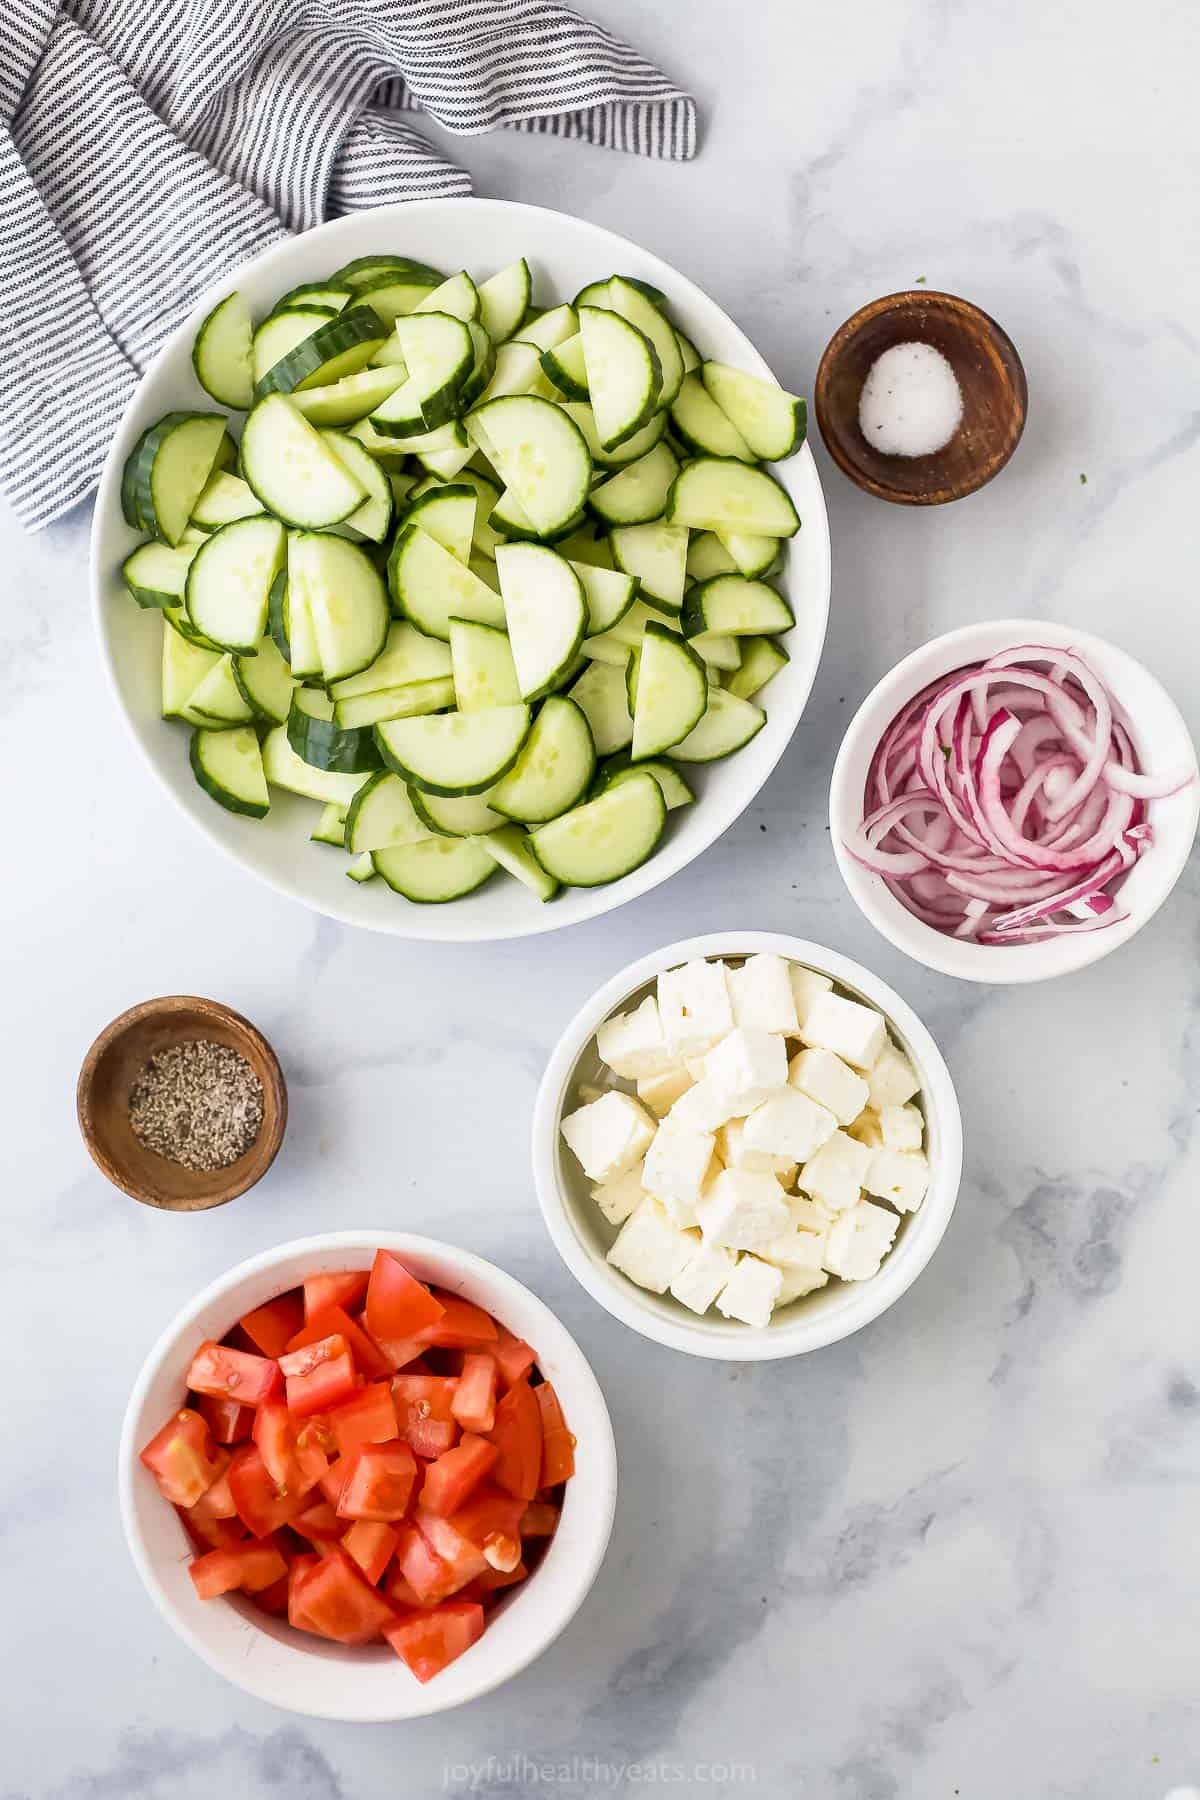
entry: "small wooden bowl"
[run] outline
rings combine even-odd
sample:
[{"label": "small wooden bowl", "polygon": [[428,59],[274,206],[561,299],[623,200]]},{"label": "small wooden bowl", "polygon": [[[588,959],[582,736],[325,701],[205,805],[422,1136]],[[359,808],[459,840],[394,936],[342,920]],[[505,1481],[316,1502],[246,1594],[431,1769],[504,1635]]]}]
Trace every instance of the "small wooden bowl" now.
[{"label": "small wooden bowl", "polygon": [[[949,294],[914,290],[886,296],[864,307],[841,326],[825,350],[815,379],[815,409],[824,443],[841,470],[862,489],[882,499],[905,505],[939,505],[977,491],[994,477],[1012,456],[1025,426],[1028,397],[1024,368],[1013,344],[1000,325],[973,304]],[[919,341],[933,346],[949,360],[963,393],[963,417],[956,434],[944,448],[928,456],[909,458],[881,453],[867,442],[858,424],[859,401],[866,376],[878,356],[896,344]]]},{"label": "small wooden bowl", "polygon": [[[83,1062],[77,1086],[77,1116],[88,1151],[106,1177],[138,1202],[165,1210],[191,1212],[220,1206],[243,1194],[265,1174],[279,1150],[287,1122],[287,1090],[275,1052],[252,1024],[234,1010],[210,1000],[192,996],[172,996],[148,1000],[119,1015],[96,1039]],[[237,1160],[216,1171],[204,1173],[187,1169],[152,1152],[134,1135],[129,1119],[129,1093],[149,1058],[174,1044],[201,1039],[227,1046],[243,1055],[262,1084],[264,1112],[259,1133],[251,1147]]]}]

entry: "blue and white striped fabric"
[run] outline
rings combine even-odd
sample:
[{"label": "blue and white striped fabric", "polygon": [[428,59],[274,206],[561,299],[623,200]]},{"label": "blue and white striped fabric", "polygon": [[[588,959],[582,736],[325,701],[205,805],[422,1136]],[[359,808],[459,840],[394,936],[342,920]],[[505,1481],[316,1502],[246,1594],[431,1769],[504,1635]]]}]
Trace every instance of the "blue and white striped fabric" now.
[{"label": "blue and white striped fabric", "polygon": [[24,526],[35,530],[60,516],[92,491],[116,423],[148,359],[205,286],[276,239],[342,213],[398,200],[467,194],[470,179],[413,130],[407,119],[424,109],[449,131],[467,136],[507,125],[660,157],[688,159],[695,151],[695,103],[642,58],[595,24],[546,0],[129,0],[0,0],[0,485]]}]

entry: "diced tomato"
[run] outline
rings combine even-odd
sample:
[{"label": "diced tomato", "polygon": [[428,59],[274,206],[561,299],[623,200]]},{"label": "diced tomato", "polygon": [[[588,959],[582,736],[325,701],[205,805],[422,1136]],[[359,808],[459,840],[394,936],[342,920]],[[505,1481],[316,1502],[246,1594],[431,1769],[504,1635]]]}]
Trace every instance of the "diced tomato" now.
[{"label": "diced tomato", "polygon": [[254,1415],[253,1410],[239,1403],[205,1394],[196,1395],[196,1409],[204,1418],[208,1424],[213,1437],[218,1444],[230,1445],[250,1437]]},{"label": "diced tomato", "polygon": [[344,1337],[353,1358],[357,1371],[367,1380],[376,1380],[390,1375],[393,1364],[362,1328],[341,1306],[330,1306],[314,1316],[289,1341],[286,1348],[290,1353],[332,1335]]},{"label": "diced tomato", "polygon": [[318,1485],[324,1498],[336,1509],[345,1477],[350,1465],[348,1459],[339,1457],[330,1466],[326,1473],[321,1477]]},{"label": "diced tomato", "polygon": [[224,1548],[244,1541],[247,1535],[244,1526],[238,1518],[218,1518],[204,1515],[198,1511],[201,1502],[191,1508],[176,1508],[179,1517],[193,1543],[200,1549]]},{"label": "diced tomato", "polygon": [[552,1536],[557,1527],[559,1516],[559,1509],[548,1502],[533,1499],[525,1508],[520,1519],[520,1532],[523,1537],[539,1538]]},{"label": "diced tomato", "polygon": [[523,1561],[518,1561],[512,1569],[504,1570],[489,1567],[460,1591],[460,1599],[487,1600],[497,1591],[517,1584],[528,1577],[529,1570]]},{"label": "diced tomato", "polygon": [[439,1290],[434,1296],[443,1309],[441,1317],[418,1333],[428,1346],[470,1350],[491,1348],[499,1341],[496,1323],[483,1309],[459,1297]]},{"label": "diced tomato", "polygon": [[491,1349],[496,1358],[501,1383],[507,1388],[513,1385],[531,1370],[536,1359],[534,1350],[522,1339],[516,1337],[497,1321],[497,1342]]},{"label": "diced tomato", "polygon": [[279,1363],[286,1381],[287,1403],[289,1410],[298,1416],[328,1411],[339,1404],[355,1391],[358,1380],[350,1350],[344,1338],[336,1334],[283,1356]]},{"label": "diced tomato", "polygon": [[177,1507],[193,1506],[224,1472],[229,1462],[228,1452],[214,1445],[207,1422],[197,1411],[186,1408],[177,1412],[140,1452],[140,1461],[153,1474],[164,1497]]},{"label": "diced tomato", "polygon": [[319,1565],[322,1559],[316,1554],[296,1556],[291,1562],[288,1569],[288,1601],[287,1614],[289,1622],[294,1628],[310,1631],[316,1629],[309,1624],[303,1609],[302,1598],[305,1581]]},{"label": "diced tomato", "polygon": [[525,1504],[519,1499],[505,1493],[488,1482],[477,1489],[475,1495],[449,1519],[449,1524],[457,1535],[480,1551],[489,1567],[506,1571],[515,1567],[521,1559],[521,1520]]},{"label": "diced tomato", "polygon": [[384,1628],[384,1636],[416,1678],[424,1684],[440,1672],[478,1640],[484,1629],[483,1608],[475,1602],[454,1601],[432,1609],[420,1609],[403,1616]]},{"label": "diced tomato", "polygon": [[541,1472],[538,1487],[553,1487],[570,1478],[574,1472],[574,1451],[576,1440],[567,1427],[560,1403],[553,1385],[548,1381],[542,1381],[533,1391],[541,1414],[542,1444]]},{"label": "diced tomato", "polygon": [[495,1357],[488,1352],[465,1352],[451,1411],[465,1431],[486,1432],[493,1429],[498,1372]]},{"label": "diced tomato", "polygon": [[294,1290],[278,1297],[242,1316],[238,1324],[256,1348],[266,1357],[278,1358],[288,1346],[288,1341],[302,1325],[304,1315],[303,1304],[300,1294]]},{"label": "diced tomato", "polygon": [[209,1341],[202,1345],[194,1357],[186,1377],[186,1385],[196,1392],[234,1401],[255,1408],[279,1397],[283,1385],[279,1364],[273,1359],[255,1355]]},{"label": "diced tomato", "polygon": [[444,1586],[447,1594],[456,1591],[488,1567],[488,1559],[479,1546],[459,1532],[454,1522],[433,1514],[418,1506],[414,1514],[414,1522],[446,1568],[447,1576]]},{"label": "diced tomato", "polygon": [[308,1504],[306,1492],[279,1494],[256,1444],[237,1448],[229,1467],[229,1484],[239,1517],[254,1537],[264,1537],[294,1519]]},{"label": "diced tomato", "polygon": [[371,1584],[378,1584],[399,1543],[399,1534],[391,1524],[359,1518],[347,1530],[342,1541],[344,1550],[359,1566]]},{"label": "diced tomato", "polygon": [[452,1410],[458,1378],[401,1374],[394,1377],[391,1384],[399,1435],[405,1438],[419,1455],[428,1458],[439,1456],[454,1444],[458,1436],[458,1426]]},{"label": "diced tomato", "polygon": [[367,1327],[373,1338],[404,1339],[412,1337],[435,1325],[444,1313],[442,1303],[432,1295],[429,1289],[408,1272],[395,1256],[381,1249],[376,1255],[368,1283],[365,1314]]},{"label": "diced tomato", "polygon": [[224,1472],[188,1510],[194,1519],[232,1519],[237,1515],[226,1468]]},{"label": "diced tomato", "polygon": [[268,1587],[287,1575],[287,1564],[277,1547],[271,1542],[250,1542],[232,1547],[212,1550],[189,1564],[189,1574],[200,1598],[209,1600],[236,1588],[253,1593]]},{"label": "diced tomato", "polygon": [[347,1400],[329,1414],[329,1423],[342,1458],[346,1457],[362,1443],[385,1443],[398,1436],[396,1412],[389,1382],[381,1381],[360,1388]]},{"label": "diced tomato", "polygon": [[508,1390],[497,1404],[494,1427],[490,1435],[500,1454],[493,1471],[493,1480],[511,1494],[526,1499],[532,1499],[539,1485],[542,1457],[542,1413],[528,1381],[523,1377]]},{"label": "diced tomato", "polygon": [[274,1402],[258,1408],[254,1416],[253,1438],[279,1492],[303,1492],[313,1487],[330,1465],[322,1444],[320,1432],[303,1421],[297,1422],[282,1402]]},{"label": "diced tomato", "polygon": [[292,1520],[292,1528],[320,1548],[325,1544],[339,1541],[344,1528],[332,1504],[323,1498],[318,1500],[310,1497],[310,1503]]},{"label": "diced tomato", "polygon": [[[421,1605],[432,1605],[456,1592],[488,1566],[484,1557],[453,1534],[453,1560],[443,1559],[423,1532],[414,1524],[402,1526],[395,1556],[396,1569],[412,1589]],[[388,1585],[389,1595],[394,1597],[394,1574]]]},{"label": "diced tomato", "polygon": [[385,1356],[391,1370],[418,1373],[432,1373],[421,1354],[426,1347],[424,1338],[420,1335],[404,1338],[380,1338],[376,1341],[381,1353]]},{"label": "diced tomato", "polygon": [[467,1432],[456,1446],[448,1450],[427,1466],[420,1496],[420,1504],[429,1511],[443,1517],[450,1517],[463,1505],[496,1461],[499,1453],[496,1445],[482,1437]]},{"label": "diced tomato", "polygon": [[286,1572],[281,1578],[251,1596],[253,1604],[265,1612],[273,1616],[285,1616],[288,1610],[289,1592],[289,1578]]},{"label": "diced tomato", "polygon": [[395,1616],[390,1604],[368,1581],[356,1563],[341,1548],[334,1548],[303,1576],[297,1598],[309,1629],[333,1640],[348,1644],[365,1644],[378,1637]]},{"label": "diced tomato", "polygon": [[348,1309],[355,1305],[366,1293],[369,1276],[368,1270],[333,1271],[311,1277],[303,1283],[304,1316],[309,1320],[332,1305]]},{"label": "diced tomato", "polygon": [[[422,1604],[415,1590],[405,1576],[398,1568],[393,1567],[384,1585],[385,1595],[393,1605],[399,1609],[417,1608]],[[397,1548],[402,1540],[402,1534],[397,1532]],[[419,1536],[412,1527],[415,1536]]]},{"label": "diced tomato", "polygon": [[388,1443],[363,1443],[353,1453],[353,1460],[342,1488],[337,1507],[339,1517],[389,1523],[402,1519],[408,1509],[417,1476],[416,1459],[409,1444],[396,1440]]}]

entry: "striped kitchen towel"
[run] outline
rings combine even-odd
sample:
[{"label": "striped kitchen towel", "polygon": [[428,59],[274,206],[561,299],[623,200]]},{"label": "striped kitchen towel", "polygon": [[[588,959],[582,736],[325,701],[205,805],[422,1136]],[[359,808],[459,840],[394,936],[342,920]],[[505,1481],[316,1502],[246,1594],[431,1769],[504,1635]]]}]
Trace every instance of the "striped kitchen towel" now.
[{"label": "striped kitchen towel", "polygon": [[152,353],[207,285],[275,240],[340,213],[399,200],[468,194],[469,179],[411,128],[406,119],[423,109],[451,132],[470,135],[507,125],[678,160],[695,154],[695,102],[631,49],[571,9],[545,0],[112,0],[0,0],[0,485],[24,526],[36,530],[62,515],[93,489],[117,421]]}]

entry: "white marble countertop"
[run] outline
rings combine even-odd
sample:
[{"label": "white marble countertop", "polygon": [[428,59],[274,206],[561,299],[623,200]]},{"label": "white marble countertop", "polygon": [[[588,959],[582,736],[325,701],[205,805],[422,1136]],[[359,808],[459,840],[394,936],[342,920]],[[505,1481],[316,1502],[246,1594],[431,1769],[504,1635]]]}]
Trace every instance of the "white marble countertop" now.
[{"label": "white marble countertop", "polygon": [[[877,676],[927,635],[990,614],[1053,616],[1112,636],[1160,675],[1200,731],[1197,318],[1200,307],[1193,8],[1161,0],[1134,18],[1113,0],[980,7],[957,0],[862,0],[853,8],[586,0],[700,98],[705,125],[699,160],[674,167],[513,133],[458,146],[480,192],[561,206],[641,240],[700,282],[743,324],[787,384],[805,391],[832,329],[866,299],[922,279],[979,301],[1012,333],[1028,368],[1031,422],[1012,466],[983,494],[941,511],[890,509],[853,490],[816,445],[832,518],[836,578],[828,646],[813,700],[785,761],[736,829],[685,874],[608,919],[502,951],[409,945],[323,923],[251,882],[178,816],[138,760],[100,673],[86,597],[84,514],[33,540],[0,515],[6,582],[0,637],[0,761],[5,769],[3,1131],[8,1446],[0,1498],[5,1713],[0,1794],[40,1800],[389,1800],[394,1794],[598,1795],[669,1783],[677,1791],[844,1800],[1151,1800],[1200,1777],[1198,1561],[1200,1382],[1196,1358],[1200,1054],[1196,862],[1164,912],[1119,956],[1059,985],[988,993],[927,974],[888,949],[845,898],[825,840],[826,785],[843,721]],[[470,1245],[534,1286],[577,1334],[608,1393],[623,1465],[616,1533],[598,1586],[555,1650],[506,1689],[464,1710],[406,1727],[351,1729],[278,1715],[225,1685],[175,1639],[143,1593],[119,1533],[113,1462],[125,1395],[150,1342],[184,1299],[237,1259],[294,1235],[373,1224],[421,1229]],[[811,1357],[757,1367],[711,1365],[651,1347],[598,1310],[556,1259],[531,1194],[526,1123],[545,1056],[572,1009],[619,964],[671,938],[729,925],[796,931],[869,962],[916,1006],[938,1037],[959,1085],[968,1140],[962,1196],[944,1246],[910,1295],[862,1335]],[[237,1206],[192,1218],[160,1216],[123,1199],[89,1163],[72,1119],[74,1075],[94,1031],[138,998],[181,989],[222,997],[255,1018],[278,1046],[292,1091],[292,1126],[271,1177]],[[462,1088],[474,1092],[474,1129],[461,1132]]]}]

